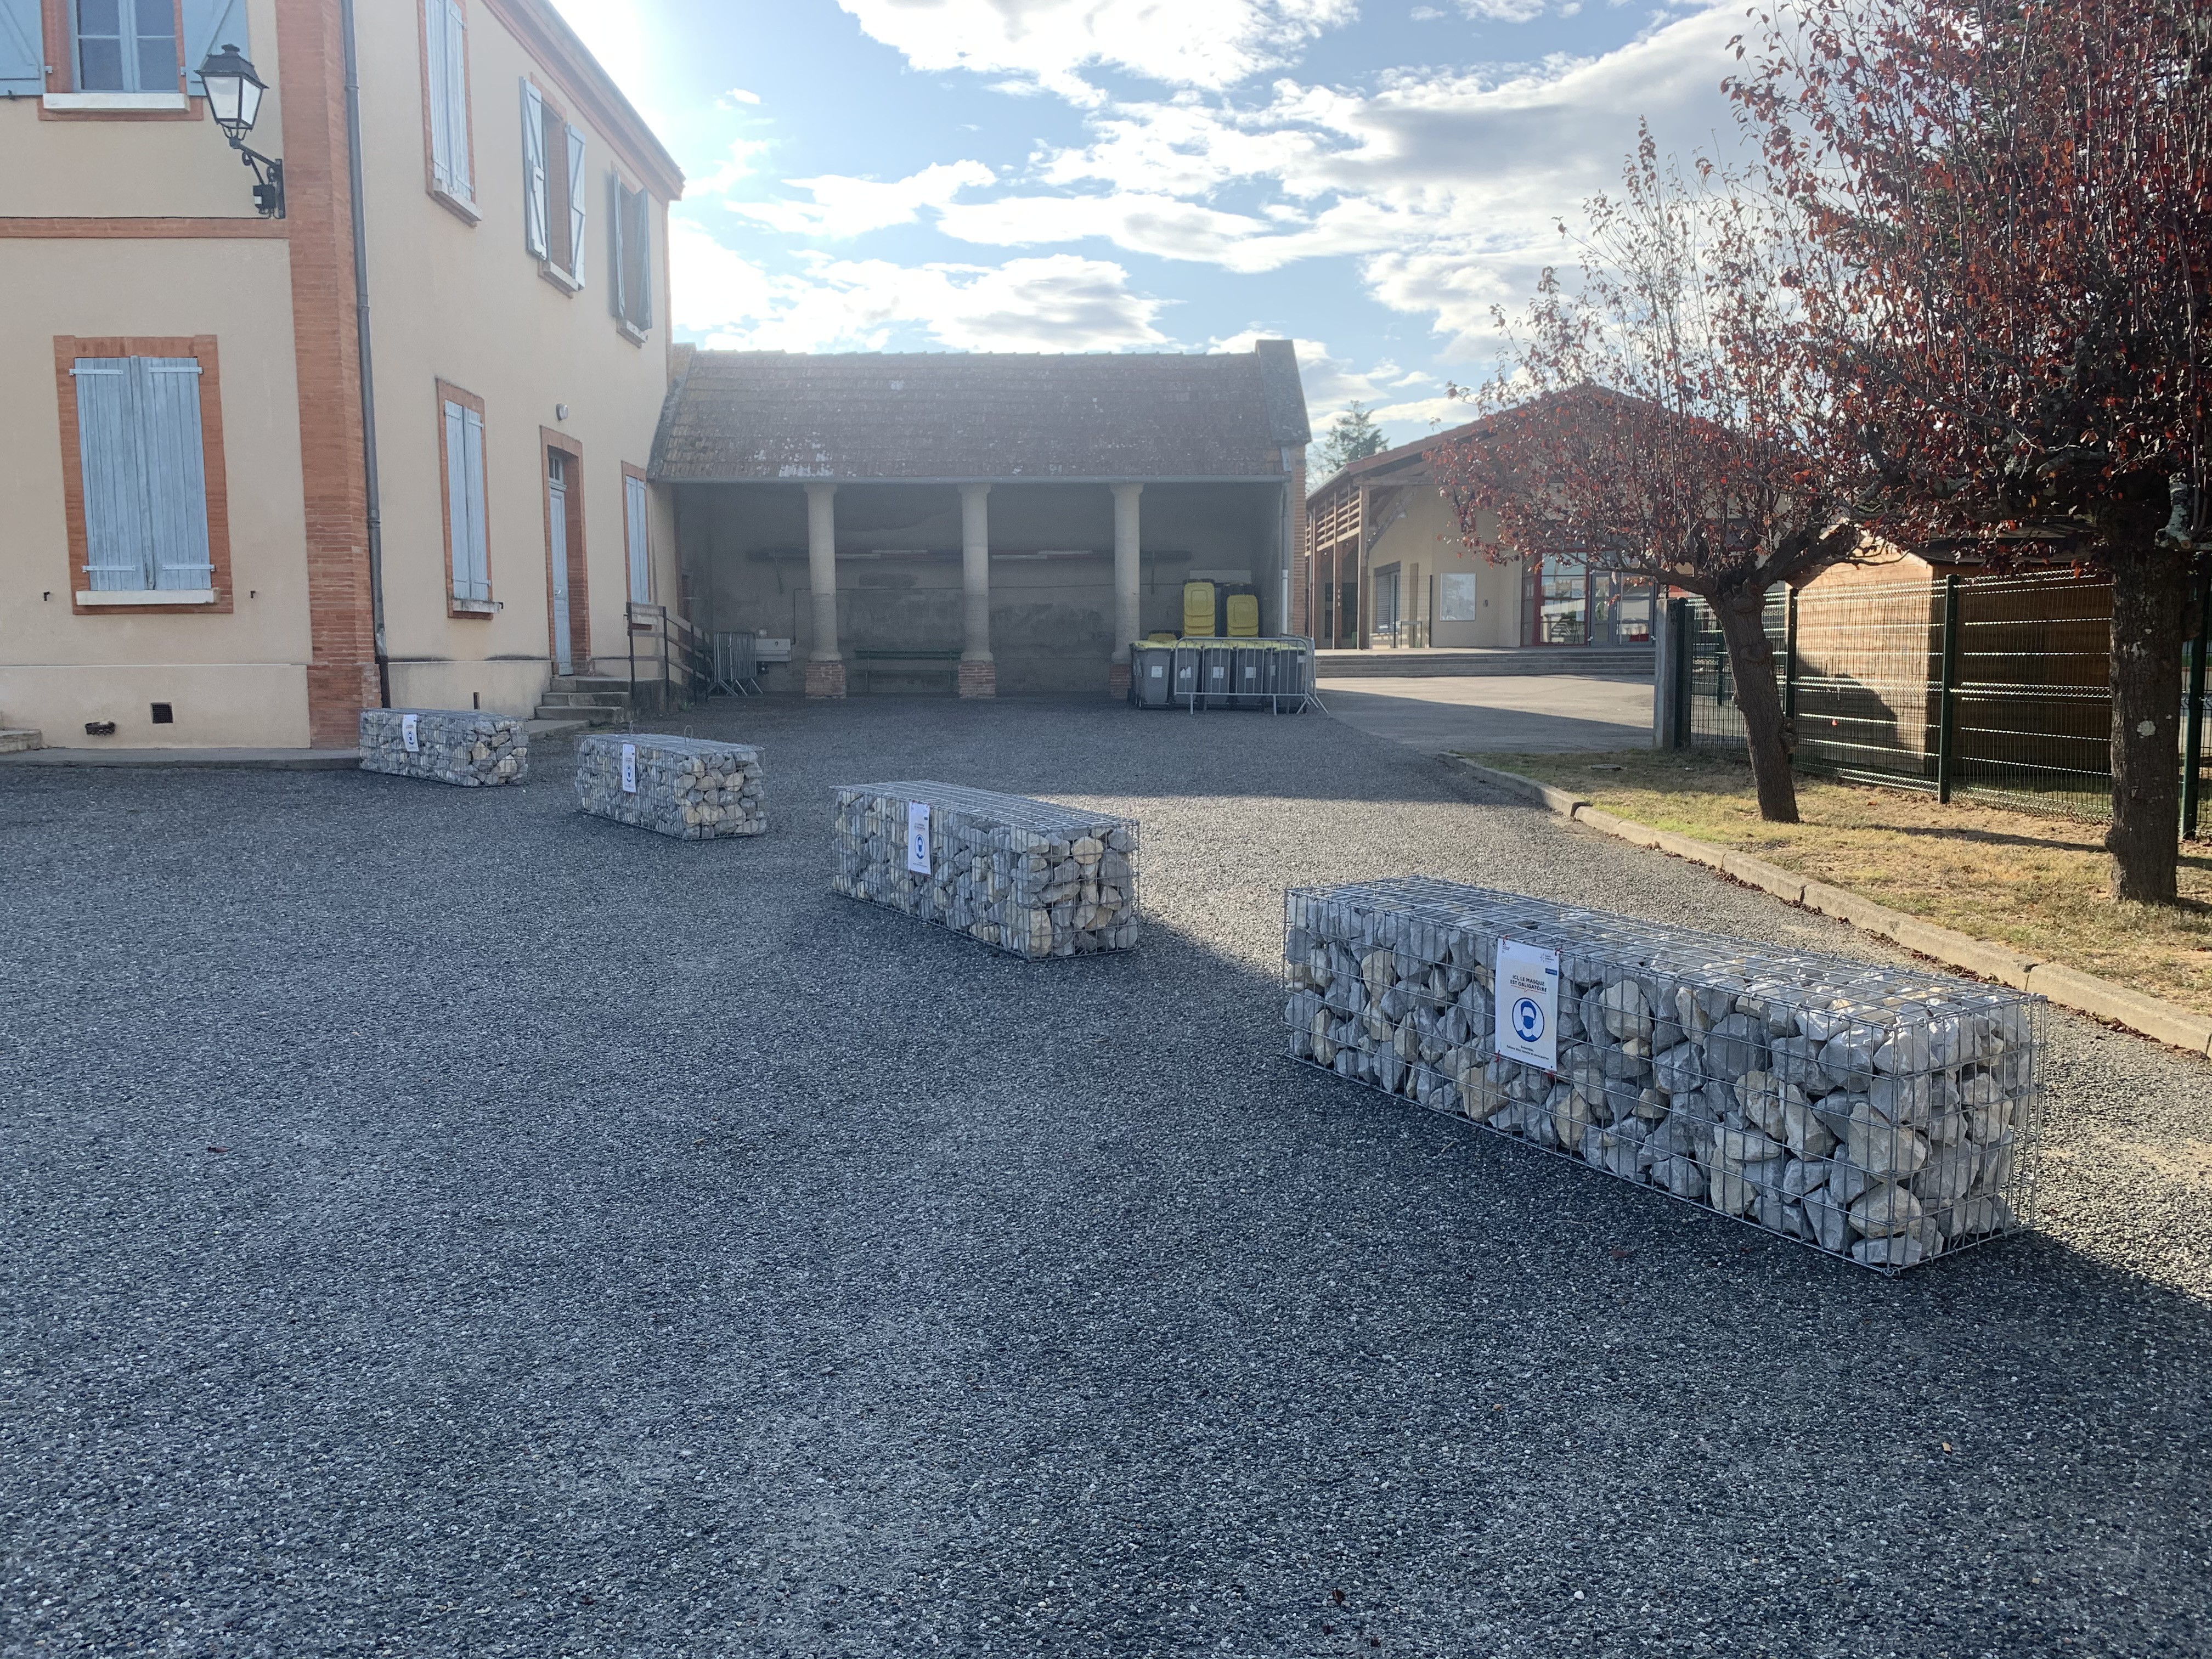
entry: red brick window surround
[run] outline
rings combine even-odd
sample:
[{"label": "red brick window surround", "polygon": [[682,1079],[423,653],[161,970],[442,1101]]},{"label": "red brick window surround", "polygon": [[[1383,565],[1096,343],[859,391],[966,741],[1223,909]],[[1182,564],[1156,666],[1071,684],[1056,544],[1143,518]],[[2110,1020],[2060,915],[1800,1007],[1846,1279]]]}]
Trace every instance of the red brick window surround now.
[{"label": "red brick window surround", "polygon": [[431,197],[468,224],[480,222],[473,149],[467,0],[416,0],[422,66],[423,133],[426,187]]},{"label": "red brick window surround", "polygon": [[492,596],[488,514],[489,491],[483,399],[451,382],[437,380],[436,439],[440,465],[441,526],[445,547],[448,616],[457,618],[489,618],[501,608]]},{"label": "red brick window surround", "polygon": [[[219,365],[215,336],[193,337],[55,337],[54,344],[68,563],[64,579],[76,615],[231,613],[234,605]],[[200,591],[155,576],[147,589],[118,588],[112,580],[96,586],[87,568],[94,562],[93,537],[88,516],[87,472],[97,481],[107,473],[99,457],[84,454],[77,370],[81,363],[105,365],[134,360],[168,365],[171,377],[187,359],[197,367],[197,391],[200,505],[189,502],[190,478],[178,469],[183,457],[166,449],[143,472],[149,493],[159,492],[146,510],[172,526],[197,517],[204,520],[207,587]],[[152,517],[141,515],[135,502],[129,520],[162,544],[144,549],[144,556],[157,562],[179,556],[170,538],[156,537]],[[164,587],[194,597],[179,601],[155,600],[151,594]],[[111,520],[103,515],[103,538],[117,534]],[[144,602],[122,597],[134,591],[148,593]],[[115,548],[102,546],[102,561],[116,557]]]},{"label": "red brick window surround", "polygon": [[[39,110],[41,121],[198,121],[204,118],[205,98],[197,95],[186,96],[172,108],[66,107],[84,98],[86,89],[79,86],[79,43],[73,27],[71,0],[44,0],[40,10],[45,64],[50,67]],[[162,95],[173,100],[190,90],[185,71],[201,60],[191,58],[191,27],[207,23],[203,7],[171,0],[171,48],[177,58],[173,74],[160,77],[160,84],[150,83],[147,66],[136,51],[134,0],[116,0],[117,15],[111,21],[103,12],[89,21],[103,32],[111,26],[120,31],[112,52],[131,60],[125,84],[135,82],[138,94]]]}]

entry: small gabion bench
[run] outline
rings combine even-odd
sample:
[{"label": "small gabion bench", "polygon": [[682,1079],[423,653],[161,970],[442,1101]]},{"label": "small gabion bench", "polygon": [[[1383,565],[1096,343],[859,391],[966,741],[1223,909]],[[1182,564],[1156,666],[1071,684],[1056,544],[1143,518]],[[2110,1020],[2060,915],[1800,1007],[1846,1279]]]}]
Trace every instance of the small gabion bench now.
[{"label": "small gabion bench", "polygon": [[1135,820],[924,780],[847,786],[836,790],[833,827],[834,890],[954,929],[995,947],[1029,959],[1127,950],[1136,944],[1139,915],[1136,878],[1139,827]]},{"label": "small gabion bench", "polygon": [[1735,939],[1421,878],[1287,891],[1285,944],[1289,1052],[1296,1058],[1888,1273],[2026,1228],[2033,1208],[2044,999],[1944,975],[1759,946]]},{"label": "small gabion bench", "polygon": [[360,767],[364,770],[427,779],[463,787],[519,783],[527,775],[527,738],[520,720],[475,711],[377,708],[362,710],[359,725]]},{"label": "small gabion bench", "polygon": [[580,742],[574,783],[579,805],[583,811],[677,838],[702,839],[763,835],[769,830],[763,796],[762,751],[750,745],[670,736],[601,733],[587,735]]}]

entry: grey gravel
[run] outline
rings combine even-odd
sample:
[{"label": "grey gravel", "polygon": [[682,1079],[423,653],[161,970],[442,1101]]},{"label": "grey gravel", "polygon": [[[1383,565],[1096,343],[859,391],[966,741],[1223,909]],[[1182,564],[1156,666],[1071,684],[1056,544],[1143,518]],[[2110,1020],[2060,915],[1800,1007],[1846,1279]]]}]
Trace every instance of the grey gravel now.
[{"label": "grey gravel", "polygon": [[[1887,1281],[1280,1059],[1281,887],[1417,872],[1890,961],[1846,931],[1692,866],[1595,836],[1325,718],[1147,716],[1115,704],[854,702],[834,708],[754,702],[690,724],[774,750],[768,836],[730,844],[651,837],[576,813],[561,751],[528,787],[459,792],[350,773],[0,771],[1,1104],[0,1653],[217,1656],[1192,1655],[2152,1655],[2206,1650],[2212,1317],[2212,1066],[2064,1016],[2051,1020],[2045,1228]],[[1146,938],[1127,954],[1025,963],[823,890],[830,783],[914,773],[1126,813],[1146,826]]]}]

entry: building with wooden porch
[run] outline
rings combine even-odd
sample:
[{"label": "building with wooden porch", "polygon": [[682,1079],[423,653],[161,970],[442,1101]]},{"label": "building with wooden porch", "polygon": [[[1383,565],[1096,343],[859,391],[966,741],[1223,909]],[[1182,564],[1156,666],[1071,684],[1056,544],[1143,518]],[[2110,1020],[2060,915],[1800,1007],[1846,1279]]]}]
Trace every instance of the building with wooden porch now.
[{"label": "building with wooden porch", "polygon": [[[1570,561],[1498,561],[1467,544],[1453,504],[1446,499],[1429,464],[1431,452],[1475,429],[1470,422],[1351,464],[1320,485],[1307,502],[1311,558],[1303,608],[1319,649],[1649,647],[1653,636],[1654,605],[1651,584]],[[1478,532],[1494,535],[1494,526],[1478,525]]]},{"label": "building with wooden porch", "polygon": [[1264,633],[1295,632],[1308,418],[1291,343],[1275,339],[1245,353],[1201,355],[798,354],[677,349],[676,376],[653,452],[651,478],[670,495],[690,621],[703,630],[790,639],[808,696],[956,687],[961,696],[1127,689],[1130,642],[1150,631],[1179,628],[1183,582],[1201,577],[1257,591]]}]

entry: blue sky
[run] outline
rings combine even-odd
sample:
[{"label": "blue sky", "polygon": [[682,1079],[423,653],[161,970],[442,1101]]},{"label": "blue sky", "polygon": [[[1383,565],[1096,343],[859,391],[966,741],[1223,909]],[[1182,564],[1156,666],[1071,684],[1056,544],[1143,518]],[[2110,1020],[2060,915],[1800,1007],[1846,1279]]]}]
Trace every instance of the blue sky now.
[{"label": "blue sky", "polygon": [[1203,350],[1239,349],[1257,334],[1296,338],[1316,427],[1353,397],[1378,407],[1394,441],[1457,418],[1443,383],[1480,376],[1492,350],[1491,307],[1525,298],[1540,266],[1564,256],[1556,222],[1615,180],[1641,114],[1671,149],[1735,143],[1720,82],[1734,65],[1726,43],[1744,24],[1743,0],[554,0],[664,137],[691,181],[671,222],[676,337],[719,345],[811,350]]}]

